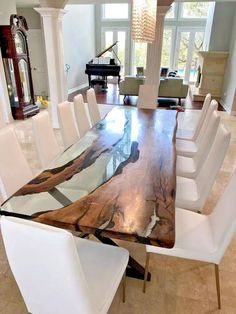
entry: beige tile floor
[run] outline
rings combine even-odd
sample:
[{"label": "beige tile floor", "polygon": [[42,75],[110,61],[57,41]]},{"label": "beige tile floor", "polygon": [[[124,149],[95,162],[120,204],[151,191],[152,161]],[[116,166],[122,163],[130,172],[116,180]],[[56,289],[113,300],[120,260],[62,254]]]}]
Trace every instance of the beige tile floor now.
[{"label": "beige tile floor", "polygon": [[[220,265],[221,294],[222,298],[222,310],[218,312],[217,307],[215,284],[214,271],[214,267],[210,264],[170,257],[151,255],[150,268],[152,275],[152,282],[148,283],[146,295],[142,293],[142,282],[138,280],[127,278],[126,299],[125,305],[121,301],[121,288],[118,290],[110,309],[109,314],[115,314],[119,313],[126,314],[163,314],[168,313],[172,314],[177,313],[184,314],[197,313],[219,313],[230,314],[236,313],[236,236],[227,251]],[[8,265],[3,246],[2,240],[0,237],[0,314],[20,314],[27,313],[24,303]],[[231,143],[221,170],[210,196],[205,207],[205,213],[209,213],[213,208],[229,179],[231,173],[236,167],[236,117],[229,116],[227,113],[221,112],[222,120],[232,133]],[[26,157],[35,173],[41,170],[32,138],[31,123],[30,118],[28,120],[21,122],[15,122],[14,126]],[[128,248],[130,252],[140,263],[144,264],[145,254],[145,247],[142,245],[120,241],[120,245]],[[59,142],[61,143],[60,133],[56,131]]]}]

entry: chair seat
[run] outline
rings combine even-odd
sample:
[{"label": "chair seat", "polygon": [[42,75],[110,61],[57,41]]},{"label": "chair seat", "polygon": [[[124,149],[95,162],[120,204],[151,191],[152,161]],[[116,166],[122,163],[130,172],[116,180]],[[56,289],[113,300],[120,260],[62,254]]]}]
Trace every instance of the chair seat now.
[{"label": "chair seat", "polygon": [[178,122],[178,129],[186,129],[191,130],[193,131],[196,127],[200,118],[201,112],[201,110],[187,110],[184,112],[180,112],[179,111],[177,120]]},{"label": "chair seat", "polygon": [[[99,111],[101,116],[101,119],[103,119],[112,109],[116,107],[115,105],[102,104],[98,104]],[[85,109],[88,119],[90,123],[90,126],[92,126],[91,120],[89,112],[88,103],[85,103]]]},{"label": "chair seat", "polygon": [[111,305],[112,301],[123,275],[128,262],[129,256],[128,251],[122,248],[114,247],[107,245],[99,245],[101,244],[94,241],[79,241],[75,237],[75,242],[77,247],[87,282],[89,288],[93,297],[98,305],[98,311],[102,313],[106,313]]},{"label": "chair seat", "polygon": [[113,108],[117,107],[114,105],[102,104],[98,104],[100,113],[102,120]]},{"label": "chair seat", "polygon": [[196,164],[194,159],[192,158],[181,156],[177,156],[176,172],[177,176],[191,178],[195,178],[197,174],[197,169]]},{"label": "chair seat", "polygon": [[209,222],[208,216],[200,214],[195,213],[181,208],[176,208],[176,212],[175,216],[176,222],[176,239],[174,247],[171,249],[167,249],[159,247],[146,245],[147,252],[155,253],[197,260],[211,262],[216,251],[212,236],[210,223]]},{"label": "chair seat", "polygon": [[192,140],[194,136],[195,133],[194,130],[186,129],[177,129],[176,136],[177,139]]},{"label": "chair seat", "polygon": [[198,147],[196,143],[192,141],[184,140],[177,139],[176,142],[176,147],[177,155],[189,157],[193,157],[196,153],[198,149]]},{"label": "chair seat", "polygon": [[189,210],[196,211],[201,210],[199,199],[199,195],[197,185],[195,181],[195,180],[187,178],[177,176],[176,193],[176,198],[175,203],[177,207],[184,208]]}]

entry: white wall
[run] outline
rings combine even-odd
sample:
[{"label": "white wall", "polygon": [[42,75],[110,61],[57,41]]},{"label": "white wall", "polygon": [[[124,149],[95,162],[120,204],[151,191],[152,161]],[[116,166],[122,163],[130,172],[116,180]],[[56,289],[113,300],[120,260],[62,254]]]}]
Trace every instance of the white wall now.
[{"label": "white wall", "polygon": [[27,26],[28,24],[29,29],[41,29],[41,22],[39,13],[37,12],[32,8],[28,8],[22,7],[24,8],[18,7],[17,10],[17,14],[25,17],[25,18],[27,22]]},{"label": "white wall", "polygon": [[16,1],[14,0],[1,0],[0,3],[0,25],[9,25],[10,23],[10,15],[12,14],[16,14]]},{"label": "white wall", "polygon": [[229,57],[225,74],[225,79],[224,83],[223,92],[222,103],[225,109],[233,114],[236,114],[236,11],[235,9],[234,20],[234,21],[231,27],[232,28],[232,32],[230,42],[229,53]]},{"label": "white wall", "polygon": [[67,86],[69,93],[84,87],[88,85],[88,78],[85,73],[86,63],[92,59],[95,55],[95,22],[94,5],[67,5],[65,8],[67,11],[63,19],[63,33],[64,47],[65,63],[69,65],[70,69],[67,76]]},{"label": "white wall", "polygon": [[220,2],[215,4],[214,16],[213,18],[212,29],[210,37],[209,48],[210,51],[228,51],[230,46],[231,38],[232,26],[234,18],[234,14],[236,6],[236,2]]},{"label": "white wall", "polygon": [[215,9],[215,2],[214,2],[212,3],[211,3],[208,11],[207,20],[205,30],[204,40],[203,44],[203,48],[202,50],[206,51],[210,50],[209,49],[210,42],[212,29],[213,24]]}]

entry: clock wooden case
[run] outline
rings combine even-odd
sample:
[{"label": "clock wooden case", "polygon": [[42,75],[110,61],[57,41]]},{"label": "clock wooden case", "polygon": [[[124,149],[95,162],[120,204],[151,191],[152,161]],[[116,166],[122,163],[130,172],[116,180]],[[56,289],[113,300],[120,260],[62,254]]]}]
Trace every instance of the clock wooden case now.
[{"label": "clock wooden case", "polygon": [[25,18],[14,14],[10,16],[10,25],[6,25],[0,26],[0,42],[3,61],[8,91],[12,112],[14,119],[23,119],[29,116],[36,114],[39,110],[38,106],[35,104],[30,62],[27,40],[27,33],[28,27]]}]

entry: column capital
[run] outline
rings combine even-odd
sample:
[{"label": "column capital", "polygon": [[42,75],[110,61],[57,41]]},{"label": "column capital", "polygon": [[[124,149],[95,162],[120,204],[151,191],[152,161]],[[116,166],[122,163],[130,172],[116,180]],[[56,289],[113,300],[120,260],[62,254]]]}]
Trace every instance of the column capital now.
[{"label": "column capital", "polygon": [[157,4],[157,17],[161,16],[165,16],[168,11],[169,10],[171,6],[158,6]]},{"label": "column capital", "polygon": [[66,10],[57,8],[42,7],[40,8],[34,8],[34,10],[38,12],[42,17],[49,17],[58,18],[62,18],[67,12]]}]

